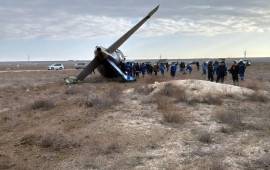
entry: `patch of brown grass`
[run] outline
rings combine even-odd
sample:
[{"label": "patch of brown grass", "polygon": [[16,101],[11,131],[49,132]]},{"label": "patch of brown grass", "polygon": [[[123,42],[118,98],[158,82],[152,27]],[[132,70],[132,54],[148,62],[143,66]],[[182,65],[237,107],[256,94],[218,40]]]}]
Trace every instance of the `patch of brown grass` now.
[{"label": "patch of brown grass", "polygon": [[71,85],[73,86],[68,86],[65,90],[65,94],[68,94],[73,95],[79,93],[80,93],[84,90],[83,89],[75,85]]},{"label": "patch of brown grass", "polygon": [[159,91],[157,95],[160,95],[168,97],[174,98],[176,102],[180,102],[187,101],[186,89],[173,85],[169,83],[167,84]]},{"label": "patch of brown grass", "polygon": [[221,95],[217,96],[219,94],[215,94],[208,92],[210,93],[208,93],[205,95],[203,97],[201,102],[204,103],[211,105],[221,105],[222,103],[222,97]]},{"label": "patch of brown grass", "polygon": [[163,118],[165,122],[172,123],[184,123],[185,119],[183,114],[180,109],[175,105],[174,105],[170,99],[171,98],[165,97],[164,96],[162,97],[156,98],[155,102],[157,105],[158,110],[162,113]]},{"label": "patch of brown grass", "polygon": [[242,120],[243,122],[243,115],[241,111],[241,110],[237,109],[239,110],[227,110],[223,108],[216,110],[215,115],[215,117],[218,122],[227,124],[232,127],[232,128],[237,129],[241,128],[243,125]]},{"label": "patch of brown grass", "polygon": [[257,91],[261,89],[262,88],[262,84],[257,81],[246,80],[246,81],[240,83],[240,86],[243,87]]},{"label": "patch of brown grass", "polygon": [[40,140],[40,146],[44,148],[51,148],[55,150],[67,149],[77,145],[77,144],[70,136],[58,129],[47,129],[44,134],[41,135]]},{"label": "patch of brown grass", "polygon": [[204,143],[208,143],[208,144],[212,142],[212,138],[210,133],[206,131],[200,131],[198,135],[198,139],[199,141]]},{"label": "patch of brown grass", "polygon": [[0,154],[0,169],[9,169],[13,167],[15,165],[12,159],[8,156]]},{"label": "patch of brown grass", "polygon": [[246,99],[251,102],[260,102],[265,103],[269,101],[269,98],[263,94],[258,92],[254,92],[254,93],[247,95],[246,94]]},{"label": "patch of brown grass", "polygon": [[34,101],[34,102],[31,106],[31,108],[35,110],[38,109],[42,109],[47,110],[55,107],[55,105],[53,101],[51,100],[45,99],[42,99],[38,100]]},{"label": "patch of brown grass", "polygon": [[146,96],[153,92],[155,88],[149,85],[144,85],[146,86],[138,87],[134,89],[135,91],[136,92],[143,95],[147,95]]}]

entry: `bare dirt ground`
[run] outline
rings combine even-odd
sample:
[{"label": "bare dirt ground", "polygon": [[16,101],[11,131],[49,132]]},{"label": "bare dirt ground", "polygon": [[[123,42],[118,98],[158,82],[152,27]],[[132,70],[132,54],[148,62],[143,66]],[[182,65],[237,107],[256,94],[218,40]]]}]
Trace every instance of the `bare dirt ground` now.
[{"label": "bare dirt ground", "polygon": [[[270,62],[254,62],[247,69],[245,81],[240,83],[240,87],[232,85],[231,76],[227,76],[224,84],[215,83],[206,81],[206,77],[194,68],[192,75],[183,75],[178,72],[175,78],[171,78],[167,72],[165,76],[146,76],[133,83],[121,83],[116,80],[106,80],[98,74],[89,76],[83,83],[70,86],[64,84],[63,77],[78,75],[80,70],[70,69],[60,71],[18,72],[0,72],[0,169],[125,169],[270,169],[270,107],[269,103],[270,85]],[[24,67],[24,70],[43,70],[43,66]],[[5,67],[0,71],[7,71]]]}]

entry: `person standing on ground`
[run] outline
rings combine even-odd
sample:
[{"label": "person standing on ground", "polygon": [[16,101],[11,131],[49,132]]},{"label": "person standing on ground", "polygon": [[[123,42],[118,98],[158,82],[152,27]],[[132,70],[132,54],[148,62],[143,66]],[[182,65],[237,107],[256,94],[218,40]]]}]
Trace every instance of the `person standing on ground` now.
[{"label": "person standing on ground", "polygon": [[227,69],[224,62],[222,61],[219,66],[218,66],[216,71],[217,73],[217,77],[216,82],[218,83],[220,79],[222,84],[223,82],[224,84],[224,78],[227,74]]},{"label": "person standing on ground", "polygon": [[244,81],[244,75],[246,67],[246,66],[243,61],[244,60],[240,60],[239,65],[238,63],[239,68],[239,72],[241,81]]},{"label": "person standing on ground", "polygon": [[207,69],[208,73],[208,81],[212,81],[213,83],[213,65],[212,61],[209,61],[207,66],[208,70]]},{"label": "person standing on ground", "polygon": [[200,70],[200,66],[199,62],[196,63],[197,68],[198,72]]},{"label": "person standing on ground", "polygon": [[160,64],[160,70],[163,77],[164,75],[164,73],[165,67],[163,63]]},{"label": "person standing on ground", "polygon": [[202,67],[203,72],[202,75],[206,75],[207,66],[206,62],[203,62]]},{"label": "person standing on ground", "polygon": [[231,68],[228,70],[232,75],[232,79],[235,86],[236,84],[238,87],[239,83],[239,76],[238,78],[239,71],[239,67],[236,63],[236,61],[233,61],[232,64]]},{"label": "person standing on ground", "polygon": [[139,63],[136,63],[135,66],[135,70],[134,70],[136,78],[139,78],[140,68]]},{"label": "person standing on ground", "polygon": [[171,70],[171,76],[174,77],[175,77],[176,69],[176,68],[175,64],[172,64],[171,67],[170,72]]},{"label": "person standing on ground", "polygon": [[187,73],[190,75],[192,71],[192,68],[190,64],[188,64],[186,70],[190,71]]},{"label": "person standing on ground", "polygon": [[168,73],[169,68],[169,64],[170,63],[166,62],[166,67]]},{"label": "person standing on ground", "polygon": [[153,71],[153,67],[150,63],[149,65],[149,75],[152,75]]},{"label": "person standing on ground", "polygon": [[153,70],[155,74],[156,77],[157,75],[157,71],[158,73],[159,69],[158,63],[156,63],[153,68]]},{"label": "person standing on ground", "polygon": [[146,76],[145,75],[146,69],[146,67],[143,62],[140,68],[140,69],[142,73],[142,77]]},{"label": "person standing on ground", "polygon": [[217,70],[218,66],[219,68],[219,64],[216,60],[213,65],[214,65],[213,68],[213,76],[216,75],[218,75]]}]

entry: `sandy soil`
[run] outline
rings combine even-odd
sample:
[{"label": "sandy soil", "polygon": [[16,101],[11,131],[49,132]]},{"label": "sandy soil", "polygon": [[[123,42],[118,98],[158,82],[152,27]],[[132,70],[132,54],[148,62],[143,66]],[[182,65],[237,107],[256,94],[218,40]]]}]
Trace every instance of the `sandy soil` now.
[{"label": "sandy soil", "polygon": [[201,71],[196,70],[189,76],[178,73],[176,78],[171,78],[167,72],[165,77],[146,76],[133,83],[120,83],[116,80],[106,80],[98,74],[90,76],[84,83],[70,86],[64,84],[63,77],[78,75],[80,70],[67,69],[62,71],[18,72],[0,72],[0,85],[0,169],[269,169],[270,165],[270,108],[269,104],[270,80],[268,63],[257,62],[248,68],[245,82],[241,82],[240,86],[233,86],[229,75],[224,84],[215,83],[206,81],[206,77],[201,75]]}]

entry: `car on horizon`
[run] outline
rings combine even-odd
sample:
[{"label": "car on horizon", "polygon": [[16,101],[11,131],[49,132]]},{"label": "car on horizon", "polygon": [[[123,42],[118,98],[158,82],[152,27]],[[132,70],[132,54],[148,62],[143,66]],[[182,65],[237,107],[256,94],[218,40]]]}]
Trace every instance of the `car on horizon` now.
[{"label": "car on horizon", "polygon": [[64,69],[64,65],[59,63],[57,63],[47,66],[47,70],[60,70]]},{"label": "car on horizon", "polygon": [[251,64],[250,60],[246,59],[241,59],[239,60],[235,60],[235,61],[237,64],[241,62],[241,61],[247,66],[251,66]]},{"label": "car on horizon", "polygon": [[87,65],[87,63],[86,63],[80,62],[82,63],[77,63],[74,65],[75,69],[84,69]]},{"label": "car on horizon", "polygon": [[191,61],[187,63],[189,64],[187,65],[195,65],[200,62],[196,61]]}]

